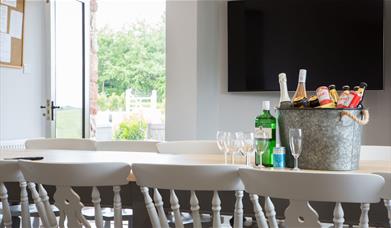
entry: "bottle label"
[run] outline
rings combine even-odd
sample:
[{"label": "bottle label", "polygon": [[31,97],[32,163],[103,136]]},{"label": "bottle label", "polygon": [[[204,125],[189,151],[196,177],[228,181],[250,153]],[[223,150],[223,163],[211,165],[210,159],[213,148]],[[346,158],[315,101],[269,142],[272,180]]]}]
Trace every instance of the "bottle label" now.
[{"label": "bottle label", "polygon": [[337,108],[348,108],[352,101],[354,97],[355,96],[351,93],[347,94],[343,94],[340,98],[337,105]]},{"label": "bottle label", "polygon": [[272,139],[272,128],[268,128],[258,127],[260,128],[255,128],[255,135],[254,135],[256,139]]},{"label": "bottle label", "polygon": [[330,103],[333,102],[331,99],[329,91],[327,87],[323,86],[319,87],[316,91],[316,95],[317,94],[320,105],[325,105]]},{"label": "bottle label", "polygon": [[349,105],[349,108],[356,108],[360,102],[362,97],[358,94],[355,92],[351,92],[352,96],[353,96],[352,100]]}]

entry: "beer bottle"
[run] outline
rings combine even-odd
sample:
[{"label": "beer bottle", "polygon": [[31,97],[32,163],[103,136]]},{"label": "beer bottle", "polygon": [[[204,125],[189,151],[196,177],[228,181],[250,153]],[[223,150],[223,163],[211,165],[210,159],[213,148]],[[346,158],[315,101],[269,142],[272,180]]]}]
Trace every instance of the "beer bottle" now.
[{"label": "beer bottle", "polygon": [[342,87],[343,91],[341,94],[337,103],[337,108],[349,108],[349,104],[350,105],[353,98],[353,94],[350,93],[350,86],[346,85]]},{"label": "beer bottle", "polygon": [[361,82],[359,87],[357,89],[357,93],[361,98],[359,103],[357,107],[358,108],[362,109],[363,107],[362,101],[363,103],[365,89],[367,88],[367,83],[363,82]]},{"label": "beer bottle", "polygon": [[346,85],[342,87],[343,93],[345,94],[349,94],[350,92],[350,86],[348,85]]},{"label": "beer bottle", "polygon": [[363,82],[361,82],[359,86],[358,91],[357,91],[360,96],[363,97],[364,96],[364,92],[367,87],[367,83]]},{"label": "beer bottle", "polygon": [[322,106],[319,108],[335,108],[335,104],[332,98],[329,90],[328,87],[324,86],[321,86],[317,88],[316,93],[317,96],[320,104]]},{"label": "beer bottle", "polygon": [[330,85],[329,88],[330,96],[335,104],[337,104],[338,100],[339,100],[339,96],[337,92],[336,87],[335,85]]}]

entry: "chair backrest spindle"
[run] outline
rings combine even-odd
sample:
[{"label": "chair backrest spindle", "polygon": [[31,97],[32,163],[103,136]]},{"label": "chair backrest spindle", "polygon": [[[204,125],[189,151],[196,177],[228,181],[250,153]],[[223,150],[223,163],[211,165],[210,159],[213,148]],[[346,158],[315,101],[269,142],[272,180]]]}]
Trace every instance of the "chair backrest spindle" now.
[{"label": "chair backrest spindle", "polygon": [[6,228],[11,228],[12,226],[12,222],[10,209],[8,201],[8,193],[4,183],[0,183],[0,199],[2,203],[3,209],[3,223]]},{"label": "chair backrest spindle", "polygon": [[95,185],[92,189],[91,197],[93,205],[94,205],[95,217],[95,223],[97,228],[103,228],[103,219],[100,202],[101,202],[100,194],[98,189]]},{"label": "chair backrest spindle", "polygon": [[163,207],[164,203],[163,202],[162,197],[157,188],[154,188],[154,192],[153,199],[155,202],[155,206],[157,210],[160,222],[161,227],[164,228],[168,228],[168,224],[166,215]]}]

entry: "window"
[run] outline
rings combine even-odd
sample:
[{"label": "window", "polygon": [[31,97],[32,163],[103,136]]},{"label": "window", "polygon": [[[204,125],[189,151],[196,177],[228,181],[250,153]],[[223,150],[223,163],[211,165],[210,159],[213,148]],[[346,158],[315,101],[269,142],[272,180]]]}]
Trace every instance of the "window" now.
[{"label": "window", "polygon": [[113,139],[124,140],[164,140],[165,100],[165,1],[141,1],[129,0],[125,1],[97,0],[97,7],[92,1],[91,10],[91,53],[90,98],[91,136],[99,140],[109,140]]}]

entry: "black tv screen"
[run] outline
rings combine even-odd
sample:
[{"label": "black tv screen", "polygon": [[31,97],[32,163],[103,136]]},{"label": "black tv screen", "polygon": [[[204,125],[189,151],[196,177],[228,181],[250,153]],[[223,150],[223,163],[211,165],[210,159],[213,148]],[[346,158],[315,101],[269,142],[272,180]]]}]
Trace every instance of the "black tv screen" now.
[{"label": "black tv screen", "polygon": [[288,81],[288,89],[293,92],[296,88],[299,69],[307,69],[307,79],[306,84],[307,90],[315,90],[318,86],[334,84],[340,89],[344,85],[356,86],[361,82],[368,82],[368,89],[377,90],[383,89],[383,0],[245,0],[228,2],[228,91],[232,92],[245,91],[279,91],[278,74],[284,71],[287,75]]}]

